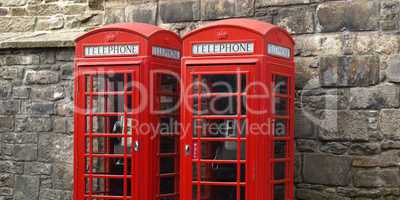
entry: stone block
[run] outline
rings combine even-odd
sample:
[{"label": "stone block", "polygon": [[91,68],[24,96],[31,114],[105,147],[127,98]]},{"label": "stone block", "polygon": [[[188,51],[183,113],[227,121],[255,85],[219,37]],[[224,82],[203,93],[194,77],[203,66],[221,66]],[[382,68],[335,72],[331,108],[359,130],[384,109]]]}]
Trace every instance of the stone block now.
[{"label": "stone block", "polygon": [[62,99],[66,96],[64,87],[60,85],[52,85],[54,86],[40,87],[32,87],[31,90],[31,96],[32,100],[37,100],[54,101]]},{"label": "stone block", "polygon": [[386,70],[386,76],[390,82],[399,83],[400,83],[400,55],[392,55],[389,60],[388,67]]},{"label": "stone block", "polygon": [[52,171],[52,165],[47,163],[35,162],[26,162],[24,166],[24,173],[30,175],[50,175]]},{"label": "stone block", "polygon": [[16,121],[16,125],[15,130],[18,132],[47,132],[52,130],[52,123],[51,118],[47,117],[17,117]]},{"label": "stone block", "polygon": [[18,144],[14,145],[14,155],[16,160],[19,161],[33,161],[37,159],[37,149],[38,149],[36,144]]},{"label": "stone block", "polygon": [[305,35],[295,35],[294,38],[296,43],[295,50],[295,54],[308,57],[308,56],[329,55],[339,55],[343,54],[343,50],[345,43],[341,35],[337,34],[321,35],[315,35],[307,34]]},{"label": "stone block", "polygon": [[56,16],[44,17],[39,17],[36,19],[38,19],[34,30],[39,31],[53,30],[62,29],[64,26],[64,17],[61,15],[54,15]]},{"label": "stone block", "polygon": [[295,136],[296,138],[305,139],[312,139],[316,137],[316,127],[313,121],[309,118],[307,116],[302,110],[296,110],[295,115]]},{"label": "stone block", "polygon": [[119,23],[125,22],[126,17],[125,16],[125,8],[115,7],[107,7],[105,10],[105,22],[106,24]]},{"label": "stone block", "polygon": [[56,15],[62,13],[63,10],[62,9],[58,4],[36,4],[34,5],[29,5],[27,8],[28,14],[32,16],[49,16]]},{"label": "stone block", "polygon": [[375,56],[359,56],[355,57],[349,56],[327,56],[321,58],[320,63],[320,84],[325,87],[334,87],[357,86],[368,86],[376,84],[379,80],[379,57]]},{"label": "stone block", "polygon": [[39,177],[37,176],[27,176],[23,175],[25,176],[16,176],[15,187],[14,185],[15,190],[14,194],[14,198],[20,200],[28,200],[37,199],[39,196]]},{"label": "stone block", "polygon": [[11,114],[15,114],[19,112],[20,110],[20,102],[15,100],[7,100],[9,101],[3,100],[5,101],[0,101],[0,114],[8,115]]},{"label": "stone block", "polygon": [[400,89],[398,86],[391,84],[384,84],[373,87],[367,88],[350,88],[350,107],[353,109],[374,109],[391,108],[400,107]]},{"label": "stone block", "polygon": [[355,143],[357,144],[352,144],[350,148],[349,154],[352,155],[372,155],[381,153],[380,144],[376,143]]},{"label": "stone block", "polygon": [[320,151],[323,152],[338,155],[342,155],[346,153],[349,148],[349,144],[347,143],[333,142],[329,142],[320,146]]},{"label": "stone block", "polygon": [[10,11],[10,15],[13,16],[28,16],[28,13],[25,7],[13,7],[15,8],[11,8]]},{"label": "stone block", "polygon": [[9,7],[18,6],[22,6],[26,5],[27,1],[28,0],[3,0],[0,2],[0,6]]},{"label": "stone block", "polygon": [[30,54],[26,55],[8,55],[4,57],[4,64],[7,65],[11,66],[12,65],[32,65],[39,64],[39,62],[40,60],[38,55]]},{"label": "stone block", "polygon": [[400,149],[400,141],[396,141],[386,140],[382,142],[381,145],[381,149],[384,150],[399,149]]},{"label": "stone block", "polygon": [[17,133],[9,132],[7,133],[3,133],[1,138],[4,143],[15,144],[37,144],[37,134],[35,133]]},{"label": "stone block", "polygon": [[0,17],[0,32],[22,32],[33,31],[35,23],[35,18],[31,17]]},{"label": "stone block", "polygon": [[71,200],[72,198],[71,192],[69,191],[53,189],[49,188],[50,189],[41,189],[40,192],[40,200]]},{"label": "stone block", "polygon": [[273,18],[273,23],[285,29],[289,32],[293,34],[297,34],[312,33],[314,32],[314,15],[312,7],[308,6],[309,7],[301,7],[283,8],[278,10],[277,16]]},{"label": "stone block", "polygon": [[236,0],[235,3],[236,3],[235,8],[235,16],[238,17],[253,17],[255,13],[255,0]]},{"label": "stone block", "polygon": [[53,131],[59,133],[67,133],[67,118],[65,117],[55,117],[53,120]]},{"label": "stone block", "polygon": [[74,59],[74,49],[68,48],[62,48],[64,49],[60,49],[56,51],[56,60],[59,61],[73,61]]},{"label": "stone block", "polygon": [[13,187],[14,185],[15,179],[15,175],[11,174],[0,174],[0,187]]},{"label": "stone block", "polygon": [[227,18],[236,16],[235,15],[235,1],[233,0],[204,0],[203,2],[202,0],[201,19],[204,20],[211,20]]},{"label": "stone block", "polygon": [[13,88],[12,85],[9,81],[0,81],[0,99],[9,99],[11,95],[12,89]]},{"label": "stone block", "polygon": [[370,136],[373,132],[370,126],[370,120],[377,119],[376,112],[362,111],[342,111],[326,110],[322,115],[320,123],[318,125],[319,129],[318,131],[320,140],[333,141],[331,140],[340,141],[349,141],[347,140],[356,141],[368,141]]},{"label": "stone block", "polygon": [[23,173],[23,163],[12,161],[0,161],[0,172],[3,173],[19,174]]},{"label": "stone block", "polygon": [[182,1],[180,0],[176,0],[170,1],[162,0],[159,4],[159,12],[160,18],[163,23],[167,23],[186,22],[198,20],[200,19],[200,1],[196,0],[186,0]]},{"label": "stone block", "polygon": [[323,3],[318,6],[317,11],[317,16],[321,31],[324,32],[339,32],[343,30],[361,31],[370,30],[377,30],[379,27],[380,10],[380,6],[378,1],[356,0],[357,1],[345,2],[347,1],[329,2]]},{"label": "stone block", "polygon": [[54,164],[53,167],[54,172],[53,172],[52,176],[52,180],[54,189],[68,190],[72,190],[73,184],[73,169],[74,169],[72,164],[64,163],[60,163],[58,164]]},{"label": "stone block", "polygon": [[381,4],[381,23],[380,21],[381,29],[384,30],[394,30],[398,29],[399,26],[398,19],[399,21],[400,4],[398,1],[394,0],[395,1],[382,1]]},{"label": "stone block", "polygon": [[[22,79],[23,77],[23,69],[19,67],[13,66],[9,66],[11,67],[4,67],[1,69],[0,70],[0,77],[1,77],[6,80],[10,80],[14,83],[18,82],[18,79]],[[2,83],[1,81],[0,83]]]},{"label": "stone block", "polygon": [[339,186],[346,186],[350,184],[351,180],[351,158],[346,156],[333,156],[321,154],[305,154],[303,162],[303,174],[304,182],[314,184],[328,185]]},{"label": "stone block", "polygon": [[25,83],[28,84],[51,84],[58,83],[60,79],[60,77],[59,73],[52,71],[34,71],[30,70],[26,72],[25,77]]},{"label": "stone block", "polygon": [[400,110],[396,109],[382,109],[380,113],[380,117],[379,121],[382,134],[387,139],[399,140],[400,138],[400,122],[399,124],[400,116]]},{"label": "stone block", "polygon": [[317,68],[319,65],[319,59],[315,57],[297,57],[295,58],[296,68],[296,80],[295,85],[297,89],[309,88],[312,83],[313,85],[314,80],[319,80],[319,71]]},{"label": "stone block", "polygon": [[7,8],[0,8],[0,16],[4,16],[8,15],[9,11],[9,9]]},{"label": "stone block", "polygon": [[73,138],[72,136],[68,136],[61,134],[40,134],[39,137],[38,149],[39,155],[39,161],[59,162],[68,163],[73,163]]},{"label": "stone block", "polygon": [[[351,51],[353,54],[366,55],[377,54],[390,55],[389,60],[389,65],[392,57],[394,61],[397,59],[396,57],[400,49],[400,40],[398,36],[394,34],[387,33],[369,32],[360,32],[358,33],[354,33],[350,35],[349,43],[352,43],[348,46],[351,46]],[[378,40],[375,38],[381,38]]]},{"label": "stone block", "polygon": [[277,6],[296,5],[299,4],[307,4],[311,2],[310,0],[256,0],[255,3],[256,3],[256,7],[258,8],[262,7]]},{"label": "stone block", "polygon": [[139,22],[143,23],[156,24],[157,10],[157,3],[147,3],[143,4],[133,5],[127,7],[125,11],[126,20],[124,21],[129,22]]},{"label": "stone block", "polygon": [[378,155],[366,156],[362,156],[354,157],[352,164],[355,167],[369,168],[376,167],[398,167],[398,165],[400,161],[400,151],[396,150],[388,150],[390,151],[385,151]]},{"label": "stone block", "polygon": [[88,3],[89,9],[94,10],[104,10],[104,0],[88,0]]},{"label": "stone block", "polygon": [[356,187],[398,187],[400,184],[400,175],[399,177],[400,172],[399,169],[356,169],[353,176],[353,182]]},{"label": "stone block", "polygon": [[85,13],[85,12],[87,9],[87,4],[67,4],[62,7],[63,11],[63,14],[66,15],[79,15]]},{"label": "stone block", "polygon": [[42,115],[40,116],[46,115],[50,115],[55,113],[55,110],[54,103],[50,102],[32,102],[28,104],[25,109],[26,109],[27,113],[31,115]]},{"label": "stone block", "polygon": [[14,128],[14,117],[6,116],[0,116],[0,132],[8,132],[13,130]]}]

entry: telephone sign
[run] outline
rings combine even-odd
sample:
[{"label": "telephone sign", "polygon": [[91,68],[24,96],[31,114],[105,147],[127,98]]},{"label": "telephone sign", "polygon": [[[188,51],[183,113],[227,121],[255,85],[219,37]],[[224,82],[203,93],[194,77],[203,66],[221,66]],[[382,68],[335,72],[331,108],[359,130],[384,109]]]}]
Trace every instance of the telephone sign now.
[{"label": "telephone sign", "polygon": [[133,44],[119,44],[114,45],[105,45],[93,46],[89,46],[85,47],[85,56],[113,56],[130,55],[134,56],[139,54],[139,45]]},{"label": "telephone sign", "polygon": [[206,55],[211,54],[209,55],[218,54],[228,54],[249,53],[253,53],[254,51],[254,43],[250,42],[234,42],[230,43],[207,43],[193,44],[192,49],[192,54],[195,55]]}]

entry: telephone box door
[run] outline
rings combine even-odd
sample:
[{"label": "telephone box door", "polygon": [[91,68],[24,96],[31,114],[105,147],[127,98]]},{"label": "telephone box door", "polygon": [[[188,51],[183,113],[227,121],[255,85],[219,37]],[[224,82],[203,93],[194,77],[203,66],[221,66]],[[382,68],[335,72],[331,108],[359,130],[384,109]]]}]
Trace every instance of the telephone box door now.
[{"label": "telephone box door", "polygon": [[183,128],[187,134],[183,140],[184,155],[182,160],[184,177],[186,184],[181,188],[183,199],[198,200],[248,200],[255,199],[252,185],[254,177],[250,175],[255,171],[254,154],[252,147],[253,136],[248,132],[248,124],[255,120],[252,116],[247,114],[254,104],[249,95],[254,94],[251,84],[255,82],[254,66],[240,66],[192,66],[187,68],[184,78],[187,90],[183,96],[185,99],[182,107],[183,111]]},{"label": "telephone box door", "polygon": [[137,113],[139,97],[138,89],[139,71],[139,66],[128,66],[94,67],[92,66],[87,68],[81,66],[78,73],[79,74],[77,98],[78,98],[78,115],[77,119],[79,124],[77,132],[77,155],[78,168],[74,170],[77,175],[78,192],[78,199],[92,200],[97,199],[123,199],[138,200],[137,179],[137,166],[138,136],[134,126],[138,120]]}]

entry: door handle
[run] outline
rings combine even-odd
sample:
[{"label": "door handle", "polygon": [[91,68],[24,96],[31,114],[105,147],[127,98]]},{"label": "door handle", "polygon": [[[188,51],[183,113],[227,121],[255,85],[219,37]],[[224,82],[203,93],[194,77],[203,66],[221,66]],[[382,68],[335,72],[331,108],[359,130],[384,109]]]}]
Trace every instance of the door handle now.
[{"label": "door handle", "polygon": [[134,150],[135,152],[139,152],[139,143],[140,142],[136,141],[134,143]]},{"label": "door handle", "polygon": [[191,154],[190,145],[186,144],[188,145],[185,145],[185,154],[186,156],[190,156]]}]

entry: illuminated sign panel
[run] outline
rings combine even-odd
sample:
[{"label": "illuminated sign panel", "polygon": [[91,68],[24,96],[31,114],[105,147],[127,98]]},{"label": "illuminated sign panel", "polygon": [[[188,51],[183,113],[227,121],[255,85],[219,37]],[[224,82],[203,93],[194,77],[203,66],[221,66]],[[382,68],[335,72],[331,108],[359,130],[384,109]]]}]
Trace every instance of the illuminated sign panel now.
[{"label": "illuminated sign panel", "polygon": [[268,52],[269,55],[278,56],[282,57],[287,58],[289,59],[291,55],[290,50],[289,48],[284,47],[272,44],[268,44],[267,48]]},{"label": "illuminated sign panel", "polygon": [[110,45],[92,46],[86,46],[84,49],[85,56],[135,56],[139,54],[139,45],[133,44],[118,44],[114,45]]},{"label": "illuminated sign panel", "polygon": [[237,54],[250,53],[254,53],[254,43],[250,42],[233,42],[231,43],[209,43],[193,44],[192,47],[192,53],[193,55],[197,55],[224,54]]},{"label": "illuminated sign panel", "polygon": [[152,49],[152,55],[155,56],[164,57],[177,60],[180,60],[180,52],[177,50],[155,46],[153,46]]}]

